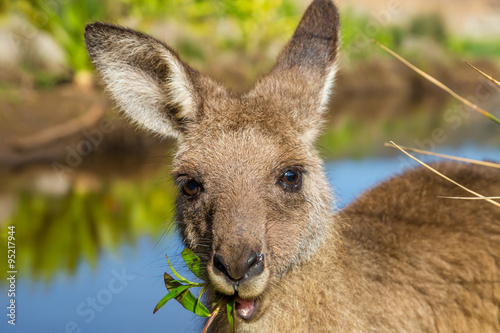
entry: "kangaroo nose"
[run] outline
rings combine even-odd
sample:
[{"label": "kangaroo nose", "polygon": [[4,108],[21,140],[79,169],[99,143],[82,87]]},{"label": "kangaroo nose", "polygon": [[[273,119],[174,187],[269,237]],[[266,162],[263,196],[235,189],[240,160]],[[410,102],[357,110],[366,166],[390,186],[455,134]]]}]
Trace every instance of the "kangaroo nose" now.
[{"label": "kangaroo nose", "polygon": [[234,281],[238,281],[250,278],[250,277],[258,275],[262,273],[264,269],[264,253],[248,252],[243,255],[239,258],[225,258],[221,255],[216,253],[213,258],[214,266],[218,271],[226,276],[230,279]]}]

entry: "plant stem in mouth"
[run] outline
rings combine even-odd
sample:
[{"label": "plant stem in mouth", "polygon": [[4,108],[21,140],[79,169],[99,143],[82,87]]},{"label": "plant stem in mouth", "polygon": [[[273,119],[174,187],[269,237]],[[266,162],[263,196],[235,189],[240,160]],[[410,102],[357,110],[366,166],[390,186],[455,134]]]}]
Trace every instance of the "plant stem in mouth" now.
[{"label": "plant stem in mouth", "polygon": [[211,314],[205,326],[202,331],[202,333],[206,333],[208,329],[212,323],[214,319],[218,314],[221,306],[221,303],[220,300],[215,309]]}]

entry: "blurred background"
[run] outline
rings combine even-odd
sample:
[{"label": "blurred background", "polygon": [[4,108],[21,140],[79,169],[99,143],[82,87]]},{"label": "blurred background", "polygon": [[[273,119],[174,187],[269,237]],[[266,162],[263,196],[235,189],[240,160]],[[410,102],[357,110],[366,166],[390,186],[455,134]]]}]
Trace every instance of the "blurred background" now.
[{"label": "blurred background", "polygon": [[[182,245],[173,227],[173,204],[176,193],[168,175],[174,141],[147,135],[123,122],[95,76],[84,46],[83,31],[86,23],[102,21],[123,25],[151,34],[174,48],[187,63],[240,92],[247,89],[272,66],[275,58],[293,32],[309,0],[208,1],[204,0],[0,0],[0,220],[2,249],[6,249],[8,226],[16,226],[16,328],[18,332],[107,332],[111,331],[188,332],[200,330],[201,321],[172,301],[153,316],[152,309],[166,293],[162,274],[167,268],[165,252],[180,266]],[[458,104],[445,93],[411,71],[370,42],[372,38],[391,48],[456,91],[495,115],[500,117],[500,90],[462,62],[467,60],[488,74],[500,79],[500,3],[496,0],[419,0],[336,0],[341,12],[342,44],[341,67],[323,134],[317,146],[325,160],[329,178],[339,199],[339,207],[347,204],[364,189],[410,165],[407,160],[382,144],[390,140],[409,146],[479,159],[500,157],[500,130],[498,125]],[[0,299],[4,312],[8,303],[7,258],[1,260],[2,275]],[[2,331],[13,329],[3,314]]]}]

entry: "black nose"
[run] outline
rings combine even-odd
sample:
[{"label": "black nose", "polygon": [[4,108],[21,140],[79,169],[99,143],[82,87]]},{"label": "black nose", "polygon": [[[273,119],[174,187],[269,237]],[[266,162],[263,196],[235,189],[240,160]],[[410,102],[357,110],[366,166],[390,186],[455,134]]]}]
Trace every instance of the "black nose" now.
[{"label": "black nose", "polygon": [[215,269],[226,276],[231,280],[236,281],[244,280],[262,273],[264,268],[264,253],[249,252],[242,256],[244,258],[238,257],[226,257],[226,258],[219,254],[214,254],[213,261]]}]

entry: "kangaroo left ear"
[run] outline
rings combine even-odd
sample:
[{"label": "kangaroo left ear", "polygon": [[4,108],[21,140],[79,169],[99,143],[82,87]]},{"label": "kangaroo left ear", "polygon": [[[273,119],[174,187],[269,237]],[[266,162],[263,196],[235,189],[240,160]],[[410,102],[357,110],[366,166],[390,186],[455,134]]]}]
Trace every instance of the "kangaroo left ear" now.
[{"label": "kangaroo left ear", "polygon": [[97,22],[86,26],[85,39],[88,52],[94,65],[107,88],[117,103],[128,118],[146,129],[163,136],[183,137],[191,125],[196,123],[198,115],[198,110],[205,93],[215,86],[208,78],[204,78],[197,72],[181,61],[177,55],[168,47],[159,41],[142,33],[121,27]]},{"label": "kangaroo left ear", "polygon": [[295,110],[292,115],[298,117],[298,121],[308,123],[306,131],[307,140],[313,141],[318,134],[323,111],[327,108],[337,68],[340,25],[338,11],[331,0],[314,0],[304,14],[292,38],[282,51],[270,73],[257,84],[253,93],[264,95],[267,91],[279,96],[296,97],[301,106],[306,106],[301,110]]}]

